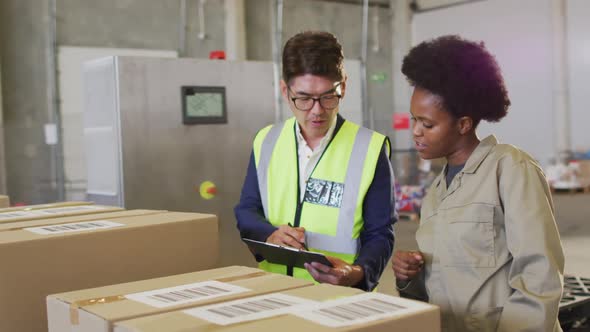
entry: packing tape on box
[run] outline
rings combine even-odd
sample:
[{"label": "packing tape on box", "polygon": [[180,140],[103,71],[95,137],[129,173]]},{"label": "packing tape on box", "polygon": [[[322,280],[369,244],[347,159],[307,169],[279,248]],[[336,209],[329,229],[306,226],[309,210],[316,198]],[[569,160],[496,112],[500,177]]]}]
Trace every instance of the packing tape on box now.
[{"label": "packing tape on box", "polygon": [[92,305],[97,304],[104,304],[124,300],[126,296],[119,295],[115,295],[117,296],[112,296],[99,298],[95,298],[83,300],[76,301],[70,304],[70,321],[72,325],[79,325],[79,317],[78,310],[80,307]]},{"label": "packing tape on box", "polygon": [[[78,310],[82,307],[98,304],[105,304],[124,300],[127,298],[123,295],[113,295],[115,296],[101,297],[81,300],[75,301],[70,304],[70,321],[72,325],[79,325],[79,315]],[[242,275],[213,279],[212,280],[223,282],[231,282],[245,279],[249,279],[264,276],[272,273],[261,271]]]}]

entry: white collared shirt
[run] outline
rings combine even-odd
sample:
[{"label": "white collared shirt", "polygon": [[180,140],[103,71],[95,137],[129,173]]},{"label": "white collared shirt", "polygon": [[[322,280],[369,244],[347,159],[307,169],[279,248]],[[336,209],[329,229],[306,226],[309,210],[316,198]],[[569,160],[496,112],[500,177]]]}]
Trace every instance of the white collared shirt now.
[{"label": "white collared shirt", "polygon": [[296,125],[296,135],[298,143],[299,174],[300,196],[300,201],[302,201],[305,194],[307,182],[312,172],[319,160],[323,152],[330,141],[337,122],[337,116],[335,116],[325,136],[321,139],[319,144],[314,151],[307,143],[301,132],[299,124]]}]

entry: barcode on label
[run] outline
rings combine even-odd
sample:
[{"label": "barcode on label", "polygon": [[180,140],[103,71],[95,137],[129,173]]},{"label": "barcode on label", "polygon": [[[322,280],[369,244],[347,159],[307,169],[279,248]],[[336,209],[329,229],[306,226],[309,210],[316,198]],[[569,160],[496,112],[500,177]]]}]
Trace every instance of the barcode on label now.
[{"label": "barcode on label", "polygon": [[5,213],[0,213],[0,219],[6,219],[22,217],[28,215],[24,212],[3,212]]},{"label": "barcode on label", "polygon": [[206,320],[219,325],[227,325],[247,321],[271,317],[288,313],[296,307],[314,304],[316,302],[305,299],[278,293],[244,299],[191,309],[183,312],[192,316]]},{"label": "barcode on label", "polygon": [[318,305],[314,308],[306,308],[293,313],[297,316],[330,327],[340,327],[364,323],[381,319],[395,317],[412,312],[424,310],[428,305],[378,293],[365,293],[362,294],[338,300],[328,301]]},{"label": "barcode on label", "polygon": [[187,303],[191,303],[206,300],[213,298],[246,292],[251,290],[245,288],[226,283],[214,281],[206,281],[197,283],[178,286],[145,292],[126,295],[125,297],[132,300],[156,307],[162,308]]},{"label": "barcode on label", "polygon": [[114,222],[105,220],[101,220],[97,221],[83,222],[55,225],[37,227],[25,228],[25,230],[38,234],[44,235],[53,234],[57,234],[73,232],[86,231],[124,226],[124,224]]},{"label": "barcode on label", "polygon": [[340,321],[352,321],[372,315],[380,314],[388,312],[394,312],[405,308],[405,307],[377,299],[368,300],[362,301],[320,309],[316,311],[319,314],[332,319]]}]

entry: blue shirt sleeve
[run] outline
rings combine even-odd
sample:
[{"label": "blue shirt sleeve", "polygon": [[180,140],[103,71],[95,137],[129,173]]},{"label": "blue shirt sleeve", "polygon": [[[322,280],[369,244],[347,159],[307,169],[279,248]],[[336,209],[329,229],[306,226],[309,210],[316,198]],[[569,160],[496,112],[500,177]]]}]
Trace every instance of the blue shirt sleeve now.
[{"label": "blue shirt sleeve", "polygon": [[385,143],[378,160],[373,180],[369,188],[363,203],[363,211],[364,227],[360,235],[360,241],[361,245],[359,255],[354,264],[360,266],[364,269],[365,279],[355,286],[356,287],[367,291],[371,291],[376,287],[381,276],[392,254],[394,242],[393,224],[397,221],[397,214],[395,208],[394,185],[394,177],[392,168],[387,151],[388,148]]},{"label": "blue shirt sleeve", "polygon": [[252,151],[247,172],[241,194],[240,201],[234,209],[235,216],[237,220],[237,226],[242,237],[264,242],[276,229],[265,217],[260,194],[254,157],[254,153]]}]

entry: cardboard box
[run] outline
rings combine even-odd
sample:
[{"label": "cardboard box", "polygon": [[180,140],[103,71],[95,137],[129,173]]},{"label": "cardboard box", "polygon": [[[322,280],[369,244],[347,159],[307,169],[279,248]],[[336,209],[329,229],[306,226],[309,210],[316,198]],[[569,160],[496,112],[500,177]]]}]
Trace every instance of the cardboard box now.
[{"label": "cardboard box", "polygon": [[63,206],[47,208],[35,209],[15,210],[4,212],[0,212],[0,223],[7,223],[31,220],[47,219],[60,217],[81,215],[117,211],[122,211],[122,208],[113,206],[91,205],[78,205],[74,206]]},{"label": "cardboard box", "polygon": [[10,201],[8,196],[4,195],[0,195],[0,208],[8,208],[10,205]]},{"label": "cardboard box", "polygon": [[[214,267],[218,257],[217,216],[194,213],[164,212],[153,213],[147,210],[118,212],[107,219],[104,214],[96,214],[97,220],[88,220],[90,216],[80,216],[84,221],[71,223],[72,218],[56,218],[50,221],[54,224],[0,231],[0,295],[0,331],[47,332],[46,297],[51,294],[190,272]],[[22,227],[25,223],[17,223]]]},{"label": "cardboard box", "polygon": [[[114,332],[175,332],[186,331],[197,332],[201,331],[214,332],[244,332],[248,331],[265,332],[277,331],[286,332],[334,332],[353,331],[362,332],[423,331],[435,332],[440,331],[440,312],[438,307],[424,303],[378,293],[366,293],[356,289],[322,284],[283,292],[213,305],[203,306],[181,311],[176,311],[115,323]],[[294,306],[287,306],[264,312],[260,309],[252,313],[254,307],[267,308],[280,301],[289,302]],[[281,298],[286,295],[296,298]],[[317,301],[317,303],[306,303],[306,301]]]},{"label": "cardboard box", "polygon": [[[222,268],[124,284],[48,296],[47,305],[50,332],[78,331],[93,332],[105,332],[112,331],[112,324],[118,321],[175,310],[262,294],[308,286],[314,284],[309,281],[266,272],[255,268],[233,266]],[[97,299],[105,299],[100,303],[96,304]],[[204,295],[205,290],[209,291],[208,295]]]}]

